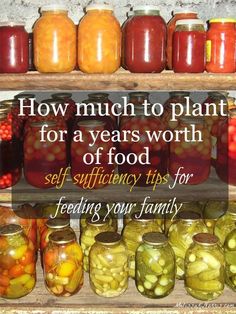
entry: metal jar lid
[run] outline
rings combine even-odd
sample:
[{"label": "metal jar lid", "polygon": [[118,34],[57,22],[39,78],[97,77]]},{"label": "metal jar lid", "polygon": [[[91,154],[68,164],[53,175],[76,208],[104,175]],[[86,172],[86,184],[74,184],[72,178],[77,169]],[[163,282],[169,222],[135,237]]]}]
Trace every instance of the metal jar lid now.
[{"label": "metal jar lid", "polygon": [[98,242],[103,245],[114,245],[120,243],[121,239],[122,239],[121,235],[115,232],[102,232],[95,236],[96,243],[97,242]]},{"label": "metal jar lid", "polygon": [[155,215],[151,213],[144,213],[140,216],[139,214],[137,218],[137,212],[134,212],[131,216],[132,220],[136,221],[145,222],[150,221],[154,221],[155,217]]},{"label": "metal jar lid", "polygon": [[4,106],[9,108],[19,106],[19,103],[17,99],[7,99],[9,100],[4,100],[0,102],[0,109],[2,105],[3,106]]},{"label": "metal jar lid", "polygon": [[65,230],[57,231],[50,234],[49,238],[49,242],[50,241],[56,244],[65,244],[70,243],[76,240],[76,236],[73,230],[71,229],[67,229]]},{"label": "metal jar lid", "polygon": [[22,98],[26,99],[35,98],[36,97],[35,94],[25,93],[20,93],[22,94],[18,94],[13,97],[18,100],[18,99]]},{"label": "metal jar lid", "polygon": [[164,234],[157,232],[147,232],[149,233],[145,233],[142,238],[143,242],[147,243],[145,244],[160,246],[167,243],[168,239],[167,238]]},{"label": "metal jar lid", "polygon": [[50,121],[45,121],[31,122],[30,125],[31,127],[40,128],[44,125],[46,125],[46,123],[49,127],[53,127],[57,125],[57,123],[53,121],[49,120]]},{"label": "metal jar lid", "polygon": [[88,128],[93,127],[101,127],[105,126],[105,122],[98,120],[86,120],[78,122],[77,126],[78,125],[80,127]]},{"label": "metal jar lid", "polygon": [[23,233],[23,229],[20,225],[14,224],[6,224],[8,225],[4,225],[0,227],[0,236],[10,236],[19,234]]},{"label": "metal jar lid", "polygon": [[193,240],[195,243],[207,246],[212,246],[216,245],[219,241],[219,238],[216,236],[212,234],[206,233],[199,233],[193,236]]},{"label": "metal jar lid", "polygon": [[70,226],[70,221],[69,219],[57,218],[52,219],[52,218],[47,220],[46,225],[49,228],[54,229],[58,229],[65,228]]},{"label": "metal jar lid", "polygon": [[182,221],[187,221],[191,222],[192,221],[201,219],[201,215],[199,213],[191,211],[181,211],[183,212],[179,212],[177,216],[177,219],[184,220]]},{"label": "metal jar lid", "polygon": [[70,93],[55,93],[50,96],[54,99],[56,99],[65,100],[71,98],[72,96],[72,94]]},{"label": "metal jar lid", "polygon": [[103,226],[109,223],[109,219],[108,217],[104,218],[105,217],[100,216],[99,220],[93,221],[93,217],[89,217],[86,219],[86,223],[89,225],[95,226],[96,227]]}]

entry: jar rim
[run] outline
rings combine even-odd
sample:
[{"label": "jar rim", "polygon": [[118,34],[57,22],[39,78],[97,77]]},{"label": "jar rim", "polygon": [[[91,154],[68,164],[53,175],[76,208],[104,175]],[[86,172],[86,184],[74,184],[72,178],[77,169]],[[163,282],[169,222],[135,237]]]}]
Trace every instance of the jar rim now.
[{"label": "jar rim", "polygon": [[160,12],[160,10],[158,6],[154,5],[135,5],[134,7],[133,5],[133,9],[134,13],[136,11],[156,11]]},{"label": "jar rim", "polygon": [[40,10],[41,12],[54,11],[67,11],[68,13],[68,10],[66,6],[62,4],[58,4],[54,3],[56,4],[51,4],[42,6]]},{"label": "jar rim", "polygon": [[20,225],[16,224],[6,224],[0,227],[0,235],[3,236],[8,236],[15,235],[23,233],[23,229]]},{"label": "jar rim", "polygon": [[66,93],[55,93],[51,95],[52,99],[61,100],[63,100],[67,98],[71,98],[72,97],[72,93],[68,93],[64,92]]},{"label": "jar rim", "polygon": [[35,94],[27,93],[21,93],[23,94],[18,94],[14,96],[15,97],[13,98],[18,100],[19,98],[23,98],[27,99],[31,98],[35,98],[36,95]]},{"label": "jar rim", "polygon": [[52,232],[49,236],[49,241],[50,241],[56,244],[65,244],[70,243],[76,241],[76,237],[75,232],[71,229],[67,229],[65,230],[58,231]]},{"label": "jar rim", "polygon": [[25,23],[24,22],[19,20],[20,21],[10,21],[0,22],[0,27],[13,27],[18,26],[25,27]]},{"label": "jar rim", "polygon": [[188,14],[186,13],[191,14],[198,14],[198,12],[192,10],[187,8],[180,8],[173,11],[173,13],[174,15],[179,14],[186,14],[184,13]]},{"label": "jar rim", "polygon": [[93,127],[98,127],[105,126],[105,122],[98,120],[86,120],[78,122],[78,124],[76,125],[81,126],[86,128]]},{"label": "jar rim", "polygon": [[204,27],[204,23],[203,20],[197,19],[180,19],[182,20],[178,20],[176,23],[176,27],[182,25],[203,25]]},{"label": "jar rim", "polygon": [[106,231],[108,232],[102,232],[95,236],[95,238],[96,242],[100,243],[100,244],[109,246],[110,245],[114,245],[120,243],[120,242],[122,239],[122,238],[120,234],[116,232]]},{"label": "jar rim", "polygon": [[94,3],[96,4],[91,4],[86,7],[86,12],[94,10],[101,10],[112,11],[114,10],[112,5],[107,4],[103,3],[105,4]]},{"label": "jar rim", "polygon": [[208,233],[199,233],[193,236],[193,241],[198,244],[208,246],[213,246],[219,243],[219,238],[215,235]]},{"label": "jar rim", "polygon": [[210,25],[212,23],[223,23],[221,24],[228,23],[236,23],[236,19],[234,18],[213,18],[215,19],[210,19],[209,21]]},{"label": "jar rim", "polygon": [[149,245],[154,245],[158,246],[163,245],[168,241],[167,237],[162,233],[158,232],[147,232],[149,233],[145,233],[142,238],[143,242]]},{"label": "jar rim", "polygon": [[69,219],[58,218],[54,218],[54,219],[51,218],[46,221],[46,226],[49,228],[54,229],[58,229],[68,227],[70,226],[70,222]]}]

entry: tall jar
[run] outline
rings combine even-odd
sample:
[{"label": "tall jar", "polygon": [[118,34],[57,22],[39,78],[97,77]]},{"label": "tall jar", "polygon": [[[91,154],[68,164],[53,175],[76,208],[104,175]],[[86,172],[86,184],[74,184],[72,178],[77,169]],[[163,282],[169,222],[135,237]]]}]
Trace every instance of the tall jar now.
[{"label": "tall jar", "polygon": [[177,268],[177,272],[176,277],[179,279],[184,279],[185,272],[184,269],[184,261],[186,252],[192,243],[192,238],[195,234],[200,233],[206,233],[208,232],[207,228],[204,223],[199,214],[189,211],[184,211],[178,214],[178,218],[171,226],[169,230],[168,235],[169,242],[175,252]]},{"label": "tall jar", "polygon": [[128,287],[128,253],[126,247],[123,242],[121,237],[118,233],[112,232],[102,232],[95,237],[96,243],[92,246],[89,257],[90,271],[90,284],[93,291],[100,296],[107,297],[116,297],[120,295],[125,292]]},{"label": "tall jar", "polygon": [[176,272],[175,257],[174,251],[168,243],[166,236],[160,233],[150,232],[143,235],[143,242],[138,248],[136,252],[136,273],[135,280],[136,286],[139,292],[146,297],[157,299],[165,297],[171,293],[174,289]]},{"label": "tall jar", "polygon": [[197,299],[205,301],[210,301],[215,299],[219,297],[222,293],[224,289],[225,271],[225,265],[224,254],[221,246],[217,237],[211,234],[205,233],[199,233],[193,237],[193,243],[188,250],[186,254],[185,261],[185,287],[187,292],[192,296]]},{"label": "tall jar", "polygon": [[232,201],[228,202],[228,207],[226,213],[218,219],[215,225],[214,232],[215,235],[219,238],[222,245],[224,244],[225,240],[225,239],[231,231],[235,228],[236,220],[236,203],[235,201]]},{"label": "tall jar", "polygon": [[83,266],[85,271],[88,272],[89,270],[89,256],[90,250],[92,246],[95,242],[95,238],[99,233],[109,231],[115,231],[114,227],[113,226],[109,224],[109,219],[104,219],[104,217],[100,217],[100,219],[96,221],[93,220],[93,218],[87,218],[87,222],[86,220],[87,225],[82,231],[80,239],[80,241],[84,256],[83,261]]},{"label": "tall jar", "polygon": [[226,265],[226,282],[229,287],[234,291],[236,291],[236,223],[235,225],[235,229],[230,232],[226,238],[224,245],[224,249]]},{"label": "tall jar", "polygon": [[127,224],[123,230],[122,236],[125,244],[127,247],[129,255],[129,276],[133,278],[134,280],[135,276],[135,267],[136,269],[135,256],[136,250],[138,247],[142,242],[142,237],[145,233],[150,232],[162,232],[162,230],[160,226],[156,223],[155,219],[155,215],[151,214],[145,214],[139,215],[141,214],[135,215],[138,213],[134,213],[132,216],[132,220]]},{"label": "tall jar", "polygon": [[24,123],[25,123],[28,118],[30,112],[29,108],[24,108],[23,110],[24,116],[21,117],[19,116],[20,112],[20,107],[21,103],[26,106],[30,106],[32,103],[32,107],[37,106],[38,106],[38,103],[36,101],[36,95],[32,93],[20,93],[14,96],[14,97],[18,102],[18,106],[15,106],[15,112],[17,119],[22,119]]},{"label": "tall jar", "polygon": [[36,270],[34,245],[24,234],[21,226],[13,224],[1,226],[0,229],[0,275],[1,279],[0,286],[0,297],[8,299],[17,299],[27,295],[32,291],[35,285],[36,281]]},{"label": "tall jar", "polygon": [[172,66],[173,46],[173,37],[176,26],[176,22],[179,20],[190,19],[198,19],[197,13],[192,11],[193,10],[185,9],[178,9],[180,10],[176,10],[173,12],[174,14],[171,20],[168,22],[167,27],[167,52],[166,50],[167,56],[167,68],[170,70],[172,70]]},{"label": "tall jar", "polygon": [[205,52],[206,38],[206,34],[203,21],[196,19],[190,20],[178,20],[176,23],[176,27],[173,38],[173,68],[174,72],[179,73],[201,73],[205,71]]},{"label": "tall jar", "polygon": [[[203,119],[199,118],[194,118],[184,117],[180,119],[180,125],[174,130],[180,131],[182,129],[183,133],[179,135],[179,141],[172,141],[170,144],[170,151],[169,172],[172,178],[175,178],[177,172],[181,173],[187,173],[192,175],[187,184],[198,184],[202,183],[208,179],[210,173],[211,161],[211,145],[210,134],[208,129],[205,124]],[[190,139],[184,135],[185,130],[187,130],[191,133],[193,129],[200,132],[202,141],[197,142]],[[181,169],[179,168],[184,167]]]},{"label": "tall jar", "polygon": [[217,221],[221,216],[225,214],[226,208],[227,203],[225,201],[215,200],[210,200],[208,201],[207,201],[204,207],[203,214],[204,221],[208,229],[208,232],[213,234],[214,232],[215,225]]},{"label": "tall jar", "polygon": [[61,231],[54,232],[50,235],[48,244],[43,253],[43,264],[45,284],[48,291],[52,294],[59,297],[67,297],[76,294],[81,288],[83,284],[83,256],[82,251],[80,245],[76,241],[76,237],[75,233],[71,230]]},{"label": "tall jar", "polygon": [[81,71],[87,73],[113,73],[119,69],[121,60],[121,29],[118,21],[113,14],[113,10],[112,6],[105,4],[91,4],[86,9],[86,14],[80,22],[78,30],[78,65]]},{"label": "tall jar", "polygon": [[6,23],[0,23],[0,43],[1,41],[0,50],[0,73],[25,73],[28,71],[29,59],[28,34],[25,29],[23,22],[8,22]]},{"label": "tall jar", "polygon": [[165,69],[166,61],[166,26],[165,22],[161,16],[158,7],[149,5],[138,5],[133,8],[134,15],[125,24],[123,28],[124,62],[127,70],[134,73],[149,73],[160,72]]},{"label": "tall jar", "polygon": [[47,138],[45,142],[39,140],[41,139],[40,129],[45,125],[49,126],[45,130],[51,130],[59,136],[59,129],[55,122],[46,121],[41,123],[39,122],[31,123],[30,126],[25,135],[24,142],[24,173],[26,181],[31,185],[38,188],[45,189],[50,188],[56,186],[56,182],[51,182],[51,176],[57,174],[58,176],[62,168],[66,168],[67,164],[66,147],[66,143],[57,141],[55,142],[51,142],[47,140]]},{"label": "tall jar", "polygon": [[221,18],[217,19],[211,19],[209,23],[210,23],[210,27],[207,33],[207,41],[206,52],[207,58],[206,69],[208,72],[219,73],[232,73],[236,71],[236,53],[235,55],[236,47],[236,36],[235,19],[225,18]]},{"label": "tall jar", "polygon": [[34,48],[34,62],[36,69],[40,72],[46,73],[61,72],[59,73],[71,72],[76,67],[76,27],[73,22],[68,16],[68,11],[65,6],[56,4],[54,5],[47,5],[42,7],[41,10],[42,16],[38,20],[34,26],[33,32]]}]

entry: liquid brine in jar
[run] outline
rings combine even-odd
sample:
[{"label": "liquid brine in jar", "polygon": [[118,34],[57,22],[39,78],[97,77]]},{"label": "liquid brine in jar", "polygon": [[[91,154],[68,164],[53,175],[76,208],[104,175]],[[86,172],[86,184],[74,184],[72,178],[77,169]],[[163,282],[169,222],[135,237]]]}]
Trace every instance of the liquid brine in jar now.
[{"label": "liquid brine in jar", "polygon": [[226,238],[224,245],[224,249],[226,266],[226,282],[229,287],[234,291],[236,291],[236,223],[235,225],[235,229],[234,229],[230,232]]}]

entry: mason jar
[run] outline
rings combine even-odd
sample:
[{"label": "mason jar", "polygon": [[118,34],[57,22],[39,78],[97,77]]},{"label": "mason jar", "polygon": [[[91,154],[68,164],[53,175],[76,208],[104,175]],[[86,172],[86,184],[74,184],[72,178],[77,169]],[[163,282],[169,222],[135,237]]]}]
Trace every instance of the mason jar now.
[{"label": "mason jar", "polygon": [[204,221],[208,229],[208,232],[213,234],[214,232],[215,225],[218,219],[223,215],[224,215],[226,210],[227,204],[225,201],[215,200],[210,200],[208,201],[207,201],[204,207],[203,214]]},{"label": "mason jar", "polygon": [[236,223],[235,225],[235,229],[230,232],[226,238],[224,245],[224,249],[226,265],[226,273],[225,271],[226,277],[226,282],[229,287],[234,291],[236,291]]}]

